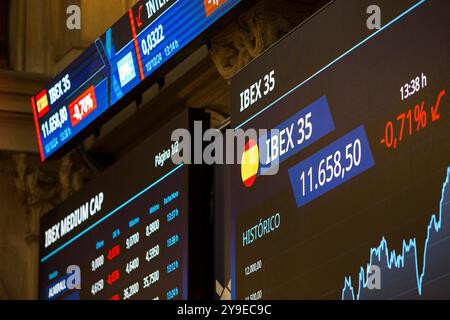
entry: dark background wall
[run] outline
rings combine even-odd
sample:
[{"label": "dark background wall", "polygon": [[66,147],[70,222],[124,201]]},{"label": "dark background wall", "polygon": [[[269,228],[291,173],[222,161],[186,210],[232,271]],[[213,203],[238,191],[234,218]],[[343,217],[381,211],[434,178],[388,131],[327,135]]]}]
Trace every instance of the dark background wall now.
[{"label": "dark background wall", "polygon": [[9,0],[1,0],[0,3],[0,67],[5,67],[7,63],[7,45],[6,47],[7,41],[7,21]]}]

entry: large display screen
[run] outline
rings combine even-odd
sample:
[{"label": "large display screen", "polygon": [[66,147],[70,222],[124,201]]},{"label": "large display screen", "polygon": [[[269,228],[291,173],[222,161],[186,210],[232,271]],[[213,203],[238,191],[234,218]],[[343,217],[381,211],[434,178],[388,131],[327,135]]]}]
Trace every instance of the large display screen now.
[{"label": "large display screen", "polygon": [[[376,11],[366,10],[374,3],[360,0],[335,0],[231,79],[234,129],[279,129],[259,136],[258,141],[249,141],[243,153],[243,165],[232,168],[231,185],[232,234],[231,267],[233,298],[241,299],[450,299],[450,132],[450,2],[445,0],[400,1],[377,1],[382,24],[379,30],[368,29]],[[279,161],[279,172],[269,176],[269,167]],[[260,159],[259,164],[247,159]]]},{"label": "large display screen", "polygon": [[[204,284],[208,280],[209,266],[207,256],[211,255],[204,246],[209,243],[207,226],[203,224],[208,220],[207,205],[198,202],[207,190],[207,178],[203,170],[182,164],[176,167],[170,157],[179,151],[179,144],[170,140],[172,131],[179,128],[189,128],[194,119],[205,120],[203,113],[198,115],[191,112],[181,114],[115,165],[108,169],[79,192],[41,220],[39,283],[39,298],[45,300],[67,299],[100,300],[156,299],[167,300],[175,299],[202,298],[208,290]],[[203,181],[195,189],[189,187],[194,179]]]},{"label": "large display screen", "polygon": [[125,15],[51,82],[48,86],[32,98],[32,103],[39,146],[42,160],[46,159],[59,150],[96,120],[145,79],[149,78],[156,71],[242,0],[141,0]]}]

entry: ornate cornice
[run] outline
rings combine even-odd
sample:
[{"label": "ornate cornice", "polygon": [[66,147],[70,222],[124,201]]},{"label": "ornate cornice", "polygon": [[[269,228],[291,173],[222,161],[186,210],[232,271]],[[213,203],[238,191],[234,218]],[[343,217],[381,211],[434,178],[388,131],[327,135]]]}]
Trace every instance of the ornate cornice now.
[{"label": "ornate cornice", "polygon": [[314,6],[299,2],[294,1],[272,0],[262,0],[239,17],[211,41],[211,48],[210,53],[219,73],[224,79],[228,80],[242,68],[265,51],[269,47],[290,31],[304,19],[309,16]]}]

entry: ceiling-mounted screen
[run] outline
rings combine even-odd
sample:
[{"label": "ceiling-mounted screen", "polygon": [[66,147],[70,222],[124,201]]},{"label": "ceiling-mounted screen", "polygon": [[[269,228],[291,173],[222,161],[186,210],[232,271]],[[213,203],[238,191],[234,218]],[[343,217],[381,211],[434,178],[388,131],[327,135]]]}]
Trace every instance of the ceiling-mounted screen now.
[{"label": "ceiling-mounted screen", "polygon": [[34,114],[36,130],[41,157],[43,161],[59,151],[81,133],[85,133],[89,125],[98,120],[117,103],[141,83],[155,73],[162,66],[240,2],[242,0],[141,0],[116,23],[101,36],[47,86],[31,99]]}]

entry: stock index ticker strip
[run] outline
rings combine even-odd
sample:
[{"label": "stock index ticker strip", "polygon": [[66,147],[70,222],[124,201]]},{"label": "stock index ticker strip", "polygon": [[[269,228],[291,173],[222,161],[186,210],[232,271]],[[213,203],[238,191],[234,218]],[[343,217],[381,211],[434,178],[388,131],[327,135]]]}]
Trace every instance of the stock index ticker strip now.
[{"label": "stock index ticker strip", "polygon": [[[422,0],[380,1],[384,25],[380,30],[368,30],[362,16],[371,1],[336,0],[245,68],[232,79],[232,115],[236,129],[277,129],[278,135],[268,135],[259,140],[259,154],[263,154],[259,171],[250,184],[244,182],[239,166],[232,169],[231,213],[232,217],[231,267],[233,299],[450,299],[450,265],[445,257],[450,253],[448,238],[448,187],[450,160],[450,106],[448,92],[450,85],[450,2],[440,0]],[[262,174],[266,163],[274,159],[280,160],[279,173],[273,176]],[[261,86],[257,99],[247,100],[253,86]]]},{"label": "stock index ticker strip", "polygon": [[87,129],[89,125],[101,117],[142,82],[153,74],[240,2],[242,0],[225,0],[209,2],[205,0],[181,0],[147,1],[141,0],[100,37],[46,87],[31,99],[42,162],[53,155]]}]

